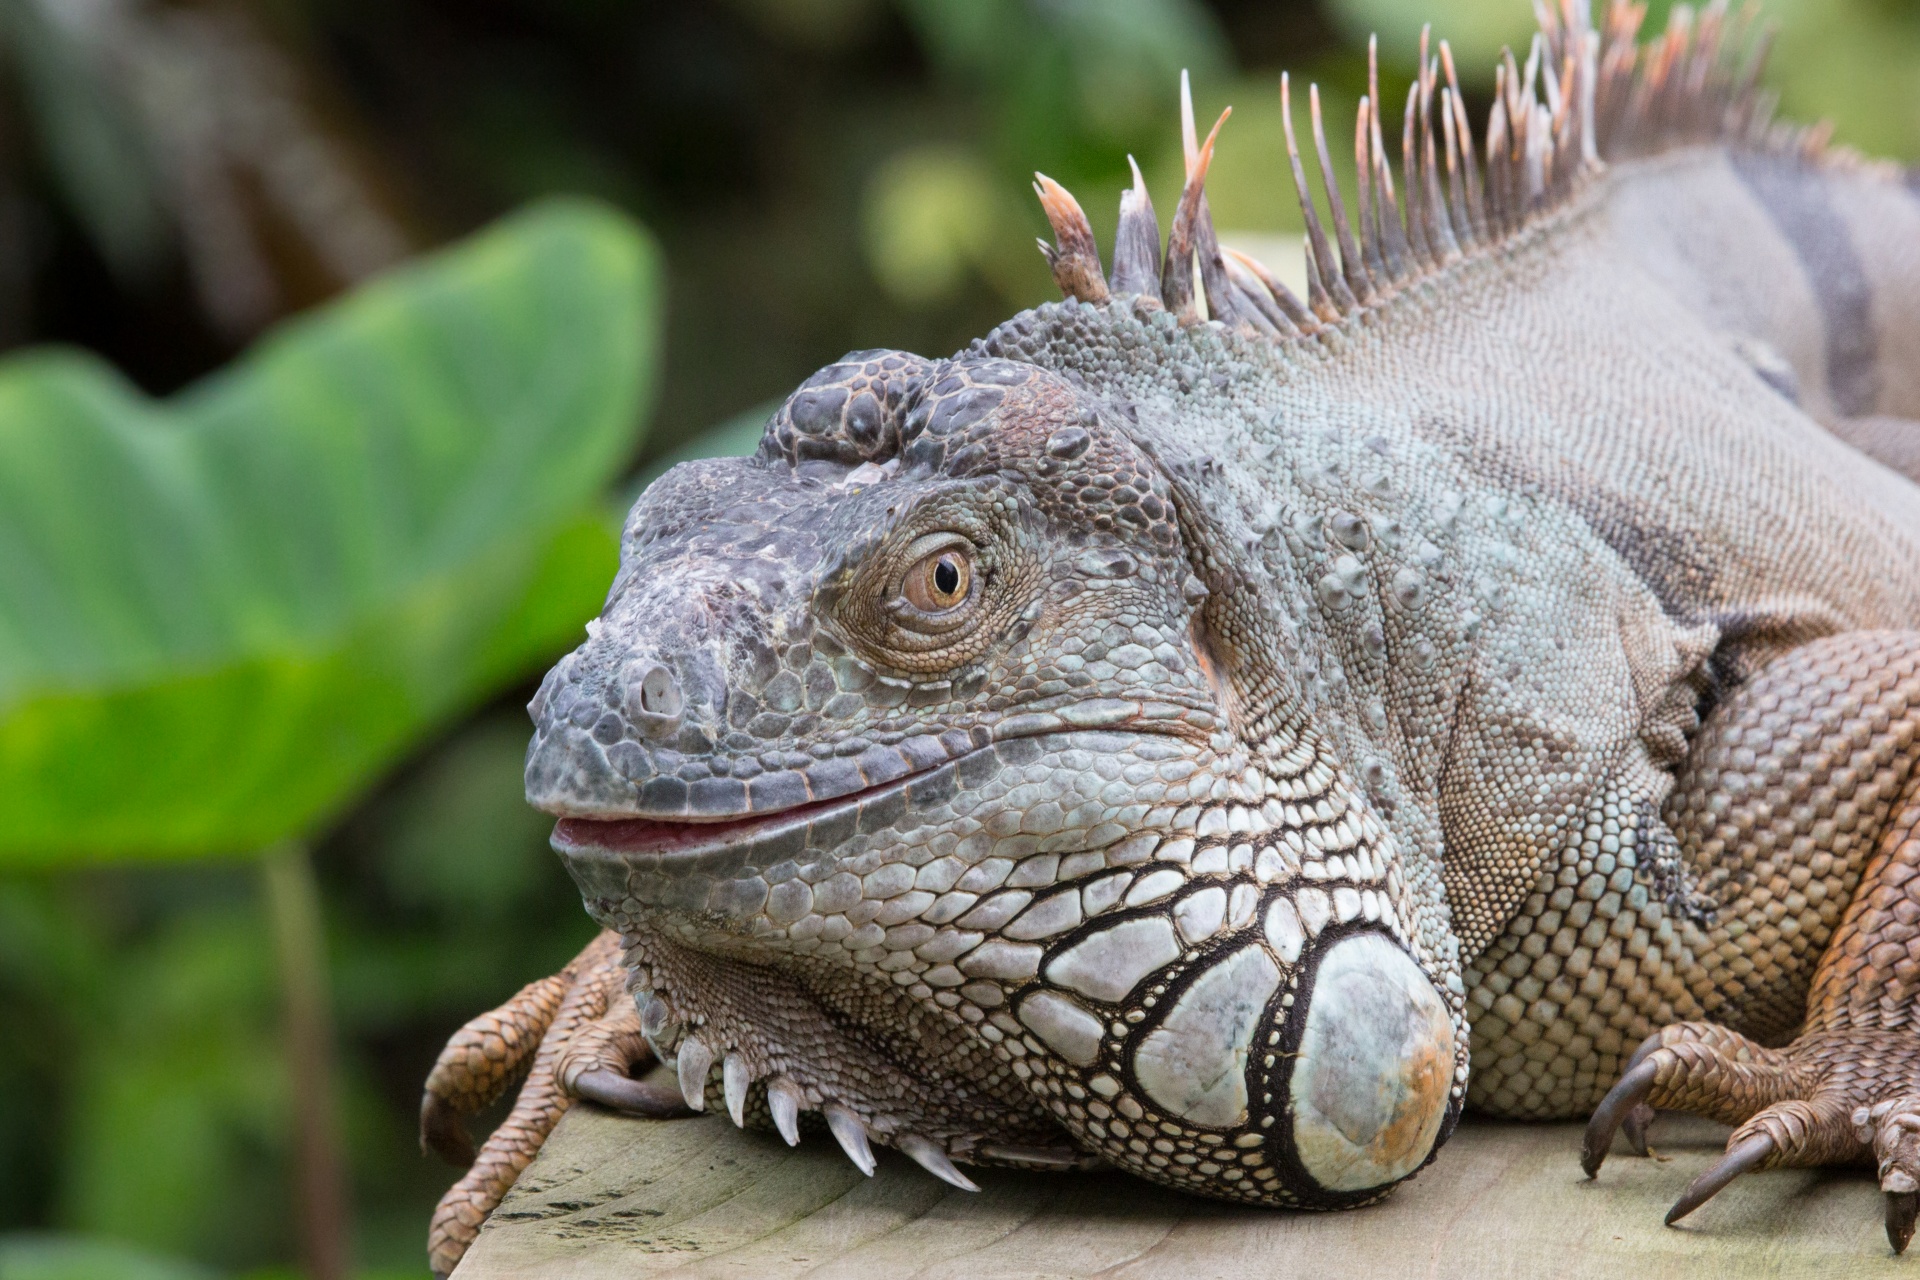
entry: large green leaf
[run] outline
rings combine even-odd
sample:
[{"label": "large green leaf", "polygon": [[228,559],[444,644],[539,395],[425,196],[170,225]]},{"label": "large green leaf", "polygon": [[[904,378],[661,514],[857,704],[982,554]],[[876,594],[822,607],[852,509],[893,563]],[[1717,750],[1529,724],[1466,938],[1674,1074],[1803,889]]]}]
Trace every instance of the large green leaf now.
[{"label": "large green leaf", "polygon": [[246,850],[313,829],[433,726],[561,650],[596,608],[617,558],[601,495],[635,448],[657,344],[658,265],[644,233],[611,211],[571,201],[539,207],[274,334],[234,367],[163,403],[147,399],[99,362],[71,352],[35,352],[0,363],[0,866],[81,856],[176,856]]}]

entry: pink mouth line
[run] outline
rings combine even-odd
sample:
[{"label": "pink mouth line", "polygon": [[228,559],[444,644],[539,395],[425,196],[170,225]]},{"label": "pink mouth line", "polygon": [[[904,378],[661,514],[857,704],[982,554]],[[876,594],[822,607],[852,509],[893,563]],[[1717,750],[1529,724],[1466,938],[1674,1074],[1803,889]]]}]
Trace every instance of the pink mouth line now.
[{"label": "pink mouth line", "polygon": [[1130,729],[1146,733],[1165,733],[1160,722],[1134,714],[1107,723],[1075,725],[1062,721],[995,741],[915,772],[847,794],[770,811],[700,819],[606,818],[564,817],[557,821],[551,839],[552,847],[564,857],[612,855],[627,859],[682,859],[716,852],[738,843],[756,841],[809,824],[823,817],[838,817],[871,802],[903,792],[943,770],[952,769],[979,752],[996,750],[1010,741],[1082,729]]},{"label": "pink mouth line", "polygon": [[588,852],[612,853],[628,857],[667,859],[705,853],[766,835],[795,824],[804,825],[816,817],[859,806],[882,795],[902,790],[937,770],[927,770],[841,796],[763,813],[707,821],[663,820],[644,818],[614,819],[564,818],[557,820],[550,843],[563,856]]}]

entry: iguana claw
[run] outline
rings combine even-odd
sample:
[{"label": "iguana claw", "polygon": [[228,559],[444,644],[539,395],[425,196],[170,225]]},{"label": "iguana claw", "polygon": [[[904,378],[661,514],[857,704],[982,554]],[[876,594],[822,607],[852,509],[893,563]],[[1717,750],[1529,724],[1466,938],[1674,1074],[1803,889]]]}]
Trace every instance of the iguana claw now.
[{"label": "iguana claw", "polygon": [[582,1072],[572,1081],[572,1091],[578,1097],[621,1112],[657,1119],[680,1118],[694,1113],[679,1093],[672,1088],[636,1080],[627,1075],[603,1068]]},{"label": "iguana claw", "polygon": [[1885,1194],[1885,1225],[1890,1246],[1896,1255],[1903,1254],[1911,1240],[1915,1230],[1916,1212],[1920,1210],[1920,1193],[1908,1192],[1889,1192]]},{"label": "iguana claw", "polygon": [[1777,1151],[1774,1140],[1764,1133],[1752,1136],[1734,1146],[1716,1163],[1693,1180],[1668,1212],[1664,1220],[1666,1225],[1671,1226],[1698,1208],[1739,1176],[1759,1166]]},{"label": "iguana claw", "polygon": [[797,1146],[800,1140],[798,1116],[805,1100],[798,1086],[784,1077],[777,1077],[768,1084],[767,1099],[770,1114],[776,1128],[789,1146]]},{"label": "iguana claw", "polygon": [[677,1056],[676,1065],[680,1090],[688,1105],[697,1111],[705,1110],[705,1086],[713,1061],[713,1052],[701,1038],[690,1036],[682,1042]]},{"label": "iguana claw", "polygon": [[1920,1097],[1908,1094],[1857,1108],[1850,1117],[1856,1138],[1870,1144],[1877,1161],[1879,1178],[1885,1201],[1885,1224],[1889,1243],[1895,1254],[1903,1254],[1913,1237],[1917,1213],[1920,1209]]},{"label": "iguana claw", "polygon": [[745,1109],[749,1090],[753,1082],[751,1069],[744,1055],[730,1052],[723,1063],[723,1083],[725,1100],[729,1115],[737,1127],[745,1127]]},{"label": "iguana claw", "polygon": [[946,1152],[930,1141],[917,1135],[905,1135],[896,1140],[896,1147],[935,1176],[955,1187],[965,1191],[978,1192],[980,1188],[954,1165]]},{"label": "iguana claw", "polygon": [[1582,1169],[1590,1179],[1595,1177],[1606,1157],[1615,1133],[1645,1102],[1654,1084],[1654,1066],[1643,1061],[1629,1070],[1596,1107],[1583,1138],[1581,1156]]},{"label": "iguana claw", "polygon": [[465,1169],[470,1168],[476,1158],[476,1150],[471,1136],[465,1128],[463,1115],[446,1099],[429,1092],[423,1100],[419,1123],[422,1153],[431,1152],[456,1168]]}]

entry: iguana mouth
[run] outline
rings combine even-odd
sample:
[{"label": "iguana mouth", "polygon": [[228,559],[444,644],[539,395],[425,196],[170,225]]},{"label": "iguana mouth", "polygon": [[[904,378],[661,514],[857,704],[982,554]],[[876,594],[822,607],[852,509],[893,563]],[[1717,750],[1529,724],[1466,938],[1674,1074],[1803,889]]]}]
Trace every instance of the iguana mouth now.
[{"label": "iguana mouth", "polygon": [[907,794],[937,778],[946,784],[924,798],[933,799],[952,792],[954,771],[971,758],[993,750],[988,746],[935,767],[844,795],[765,812],[688,820],[665,820],[647,817],[615,819],[561,818],[556,823],[550,844],[565,859],[612,856],[630,864],[696,865],[704,858],[725,853],[750,852],[757,863],[762,855],[776,858],[808,848],[829,847],[865,828],[880,828],[897,819],[917,796]]},{"label": "iguana mouth", "polygon": [[[978,745],[869,786],[775,808],[737,810],[696,816],[635,814],[627,817],[559,816],[550,845],[566,860],[612,857],[629,865],[716,870],[699,864],[725,855],[735,863],[743,852],[751,864],[762,865],[809,850],[817,852],[837,846],[859,833],[881,831],[911,810],[947,801],[976,769],[983,773],[1002,762],[996,758],[1012,743],[1080,732],[1115,731],[1180,739],[1194,736],[1179,714],[1190,709],[1161,703],[1148,713],[1134,703],[1110,702],[1071,710],[1064,716],[1052,712],[1028,714],[1012,733],[1002,730]],[[808,785],[804,775],[789,774],[798,785]]]}]

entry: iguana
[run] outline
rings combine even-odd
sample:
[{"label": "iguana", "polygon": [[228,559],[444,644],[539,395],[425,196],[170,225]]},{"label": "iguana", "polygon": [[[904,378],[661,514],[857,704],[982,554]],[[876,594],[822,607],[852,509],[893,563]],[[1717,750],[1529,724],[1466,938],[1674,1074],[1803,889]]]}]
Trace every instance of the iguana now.
[{"label": "iguana", "polygon": [[[771,419],[756,455],[677,466],[638,499],[605,610],[537,692],[525,785],[603,933],[572,965],[459,1032],[429,1079],[422,1128],[431,1145],[471,1159],[461,1120],[525,1073],[518,1104],[433,1220],[432,1265],[444,1275],[572,1097],[650,1114],[713,1108],[786,1137],[820,1126],[868,1173],[877,1142],[970,1189],[960,1165],[1117,1166],[1170,1188],[1259,1205],[1332,1208],[1372,1202],[1434,1158],[1464,1107],[1516,1119],[1592,1115],[1582,1161],[1595,1174],[1619,1129],[1640,1152],[1653,1107],[1734,1123],[1724,1158],[1683,1192],[1671,1223],[1748,1169],[1876,1161],[1894,1250],[1908,1243],[1920,1188],[1920,182],[1828,144],[1824,131],[1775,125],[1757,74],[1764,37],[1716,3],[1639,46],[1640,7],[1616,3],[1598,31],[1566,0],[1521,63],[1502,61],[1485,132],[1470,131],[1447,45],[1422,53],[1391,167],[1378,88],[1359,103],[1352,217],[1312,105],[1323,220],[1286,111],[1290,169],[1307,216],[1307,298],[1217,242],[1203,189],[1214,146],[1185,121],[1186,176],[1166,244],[1136,167],[1107,272],[1077,201],[1041,177],[1060,302],[1019,314],[950,359],[860,351],[810,377]],[[634,1080],[655,1054],[676,1066],[680,1093]]]}]

